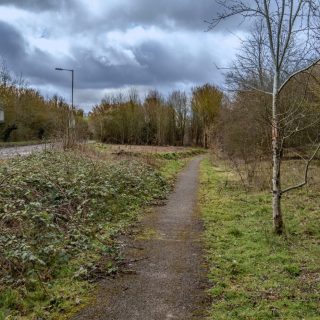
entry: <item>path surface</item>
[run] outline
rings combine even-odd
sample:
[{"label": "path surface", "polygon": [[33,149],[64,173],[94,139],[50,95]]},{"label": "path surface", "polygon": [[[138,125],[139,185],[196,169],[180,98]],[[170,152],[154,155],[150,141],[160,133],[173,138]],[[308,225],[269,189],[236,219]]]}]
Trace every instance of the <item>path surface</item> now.
[{"label": "path surface", "polygon": [[160,207],[150,214],[146,216],[142,222],[143,230],[142,235],[138,236],[131,245],[131,249],[126,248],[126,258],[137,261],[128,266],[129,272],[114,279],[105,280],[102,285],[95,304],[84,309],[73,320],[81,320],[85,319],[92,320],[102,319],[125,320],[155,320],[178,319],[182,320],[197,319],[204,319],[203,311],[206,307],[206,297],[205,293],[206,283],[206,272],[202,258],[201,237],[201,225],[196,207],[198,183],[198,171],[201,158],[199,157],[191,161],[186,169],[182,171],[178,177],[175,190],[170,196],[165,206]]},{"label": "path surface", "polygon": [[51,144],[40,144],[36,145],[22,146],[3,148],[0,148],[0,158],[8,158],[18,156],[23,156],[28,155],[35,152],[39,152],[45,150],[46,148],[50,148],[52,147]]}]

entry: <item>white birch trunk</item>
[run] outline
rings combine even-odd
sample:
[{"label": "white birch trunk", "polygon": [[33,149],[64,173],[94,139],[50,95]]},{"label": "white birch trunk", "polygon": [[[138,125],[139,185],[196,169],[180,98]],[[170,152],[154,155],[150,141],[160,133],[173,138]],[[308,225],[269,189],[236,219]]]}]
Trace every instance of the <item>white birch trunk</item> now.
[{"label": "white birch trunk", "polygon": [[282,234],[283,230],[283,221],[281,207],[281,177],[280,173],[281,167],[281,154],[280,135],[279,128],[278,109],[279,87],[279,73],[277,70],[274,77],[272,107],[272,150],[273,162],[272,185],[272,201],[273,219],[274,231],[278,234]]}]

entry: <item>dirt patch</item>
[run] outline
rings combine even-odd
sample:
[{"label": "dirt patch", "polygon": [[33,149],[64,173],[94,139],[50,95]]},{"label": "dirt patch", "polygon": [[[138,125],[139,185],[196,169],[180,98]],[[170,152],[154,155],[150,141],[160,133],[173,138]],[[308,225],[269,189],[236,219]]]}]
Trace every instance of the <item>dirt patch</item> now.
[{"label": "dirt patch", "polygon": [[170,196],[165,206],[156,208],[153,213],[146,215],[141,223],[144,231],[138,236],[131,240],[125,251],[125,257],[128,262],[125,272],[114,279],[107,279],[101,285],[95,304],[84,309],[76,316],[74,320],[88,319],[93,320],[100,319],[129,320],[154,320],[177,319],[185,320],[194,319],[205,319],[205,314],[207,297],[205,291],[207,286],[206,277],[206,270],[203,258],[201,237],[202,231],[202,226],[196,209],[198,184],[198,171],[201,158],[197,158],[191,161],[187,168],[179,175],[174,192]]},{"label": "dirt patch", "polygon": [[156,146],[136,145],[107,145],[107,146],[111,152],[129,152],[146,153],[150,153],[154,154],[157,153],[184,152],[189,150],[190,149],[185,147],[167,146]]}]

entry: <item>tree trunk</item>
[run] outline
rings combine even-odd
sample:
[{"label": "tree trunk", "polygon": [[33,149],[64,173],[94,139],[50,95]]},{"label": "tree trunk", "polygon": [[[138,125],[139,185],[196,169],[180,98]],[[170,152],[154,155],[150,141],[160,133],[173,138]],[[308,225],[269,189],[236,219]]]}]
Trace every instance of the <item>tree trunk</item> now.
[{"label": "tree trunk", "polygon": [[203,134],[203,146],[206,150],[208,147],[208,140],[207,129],[208,128],[204,127]]},{"label": "tree trunk", "polygon": [[281,167],[281,145],[279,127],[278,106],[278,102],[279,72],[276,72],[274,79],[273,95],[272,108],[272,150],[273,160],[272,189],[272,199],[273,219],[274,231],[278,234],[282,234],[284,226],[283,221],[281,207],[281,177],[280,173]]},{"label": "tree trunk", "polygon": [[184,146],[184,142],[185,132],[185,127],[186,126],[182,125],[181,134],[181,138],[180,136],[181,141],[180,139],[181,146]]}]

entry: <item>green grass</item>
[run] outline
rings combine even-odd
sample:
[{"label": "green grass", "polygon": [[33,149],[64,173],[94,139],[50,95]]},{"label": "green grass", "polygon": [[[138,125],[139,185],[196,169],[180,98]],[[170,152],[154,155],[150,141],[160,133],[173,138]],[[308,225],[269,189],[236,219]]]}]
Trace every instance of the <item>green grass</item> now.
[{"label": "green grass", "polygon": [[117,236],[129,230],[148,206],[163,200],[171,189],[177,174],[184,166],[193,153],[185,153],[183,157],[168,157],[160,158],[143,154],[133,157],[110,157],[109,150],[91,154],[91,149],[81,151],[57,152],[46,152],[0,162],[0,320],[9,319],[66,319],[94,297],[95,282],[104,277],[117,272],[121,257],[117,242]]},{"label": "green grass", "polygon": [[117,243],[117,235],[126,232],[143,212],[145,207],[164,199],[170,190],[176,174],[184,166],[185,160],[157,160],[155,165],[151,165],[143,158],[108,160],[89,157],[80,152],[46,152],[25,157],[3,161],[0,166],[0,320],[9,316],[13,319],[63,319],[89,300],[94,288],[94,282],[116,272],[121,258]]},{"label": "green grass", "polygon": [[160,168],[160,171],[162,175],[169,183],[173,184],[175,180],[177,173],[186,165],[187,159],[177,159],[173,160],[170,160],[162,161]]},{"label": "green grass", "polygon": [[320,319],[320,221],[319,217],[320,207],[319,199],[320,193],[316,188],[307,188],[291,194],[284,199],[283,208],[286,225],[286,235],[281,237],[273,234],[270,203],[272,197],[266,192],[256,192],[244,193],[236,175],[220,166],[215,166],[207,159],[201,163],[201,179],[200,202],[201,210],[205,224],[205,236],[211,286],[210,293],[212,297],[211,319],[218,320],[222,319],[253,320],[282,319],[290,320],[297,319]]},{"label": "green grass", "polygon": [[198,155],[205,153],[206,151],[205,149],[195,148],[186,148],[186,150],[178,152],[160,152],[156,154],[155,153],[155,157],[162,159],[171,160],[175,160],[182,159]]}]

